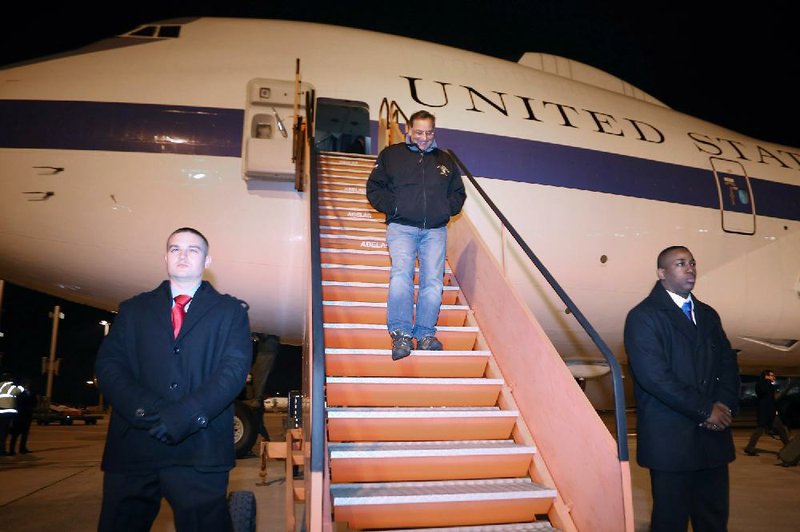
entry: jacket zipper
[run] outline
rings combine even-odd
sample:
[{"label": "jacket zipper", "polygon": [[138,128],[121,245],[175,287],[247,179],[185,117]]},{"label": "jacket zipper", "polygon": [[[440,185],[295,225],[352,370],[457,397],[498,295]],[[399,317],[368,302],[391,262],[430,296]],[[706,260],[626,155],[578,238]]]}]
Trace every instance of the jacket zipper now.
[{"label": "jacket zipper", "polygon": [[421,167],[422,173],[423,195],[423,229],[427,229],[427,199],[426,188],[425,171],[425,167],[423,163],[424,159],[424,152],[420,154],[419,163]]}]

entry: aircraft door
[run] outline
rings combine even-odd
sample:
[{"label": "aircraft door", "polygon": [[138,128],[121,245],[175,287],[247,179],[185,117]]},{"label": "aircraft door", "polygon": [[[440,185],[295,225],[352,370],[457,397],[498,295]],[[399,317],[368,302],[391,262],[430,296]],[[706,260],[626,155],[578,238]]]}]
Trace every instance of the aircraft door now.
[{"label": "aircraft door", "polygon": [[713,170],[718,193],[720,208],[722,229],[726,232],[750,235],[756,234],[756,214],[755,203],[749,178],[743,166],[739,162],[713,157],[709,159]]},{"label": "aircraft door", "polygon": [[[245,111],[245,122],[242,160],[244,178],[250,180],[255,179],[285,181],[295,181],[295,165],[293,161],[293,128],[296,118],[294,114],[295,88],[295,81],[268,79],[253,79],[248,84]],[[313,87],[306,83],[300,83],[299,111],[301,115],[305,107],[305,93]]]},{"label": "aircraft door", "polygon": [[366,154],[371,153],[371,127],[369,115],[369,107],[365,102],[321,97],[317,98],[315,116],[315,137],[316,147],[321,150]]}]

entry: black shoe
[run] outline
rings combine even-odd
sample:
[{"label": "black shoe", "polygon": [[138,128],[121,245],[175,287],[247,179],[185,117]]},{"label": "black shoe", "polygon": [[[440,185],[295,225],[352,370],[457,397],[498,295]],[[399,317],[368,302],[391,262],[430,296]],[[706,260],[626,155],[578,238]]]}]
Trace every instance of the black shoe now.
[{"label": "black shoe", "polygon": [[29,449],[25,448],[20,450],[20,454],[28,454],[32,452]]},{"label": "black shoe", "polygon": [[390,333],[392,340],[392,360],[399,360],[408,356],[409,356],[412,349],[412,336],[399,330],[397,330]]},{"label": "black shoe", "polygon": [[745,448],[744,451],[745,454],[749,456],[757,456],[760,454],[756,451]]},{"label": "black shoe", "polygon": [[438,351],[443,350],[443,346],[441,342],[434,336],[427,336],[422,339],[417,341],[417,349],[422,350]]}]

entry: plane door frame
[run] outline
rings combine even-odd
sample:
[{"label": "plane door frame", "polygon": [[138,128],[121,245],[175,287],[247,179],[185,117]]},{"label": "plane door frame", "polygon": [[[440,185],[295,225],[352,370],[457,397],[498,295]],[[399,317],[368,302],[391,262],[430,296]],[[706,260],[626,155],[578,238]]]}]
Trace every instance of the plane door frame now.
[{"label": "plane door frame", "polygon": [[721,219],[721,225],[724,232],[746,235],[754,235],[756,231],[756,205],[749,177],[745,169],[739,162],[712,156],[710,162],[713,172],[718,195]]}]

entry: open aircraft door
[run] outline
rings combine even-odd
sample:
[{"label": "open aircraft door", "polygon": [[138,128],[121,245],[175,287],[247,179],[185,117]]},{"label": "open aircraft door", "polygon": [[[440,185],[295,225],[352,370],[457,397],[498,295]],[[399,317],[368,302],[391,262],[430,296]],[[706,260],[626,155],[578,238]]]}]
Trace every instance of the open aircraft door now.
[{"label": "open aircraft door", "polygon": [[719,198],[722,228],[726,232],[750,235],[756,234],[756,214],[755,203],[749,178],[743,166],[739,162],[713,157],[709,159],[713,170]]},{"label": "open aircraft door", "polygon": [[246,180],[295,181],[295,164],[293,160],[294,136],[293,126],[296,120],[294,112],[295,101],[298,101],[298,114],[305,110],[305,93],[313,89],[312,84],[300,83],[300,95],[296,95],[295,81],[258,78],[248,82],[243,137],[243,174]]}]

